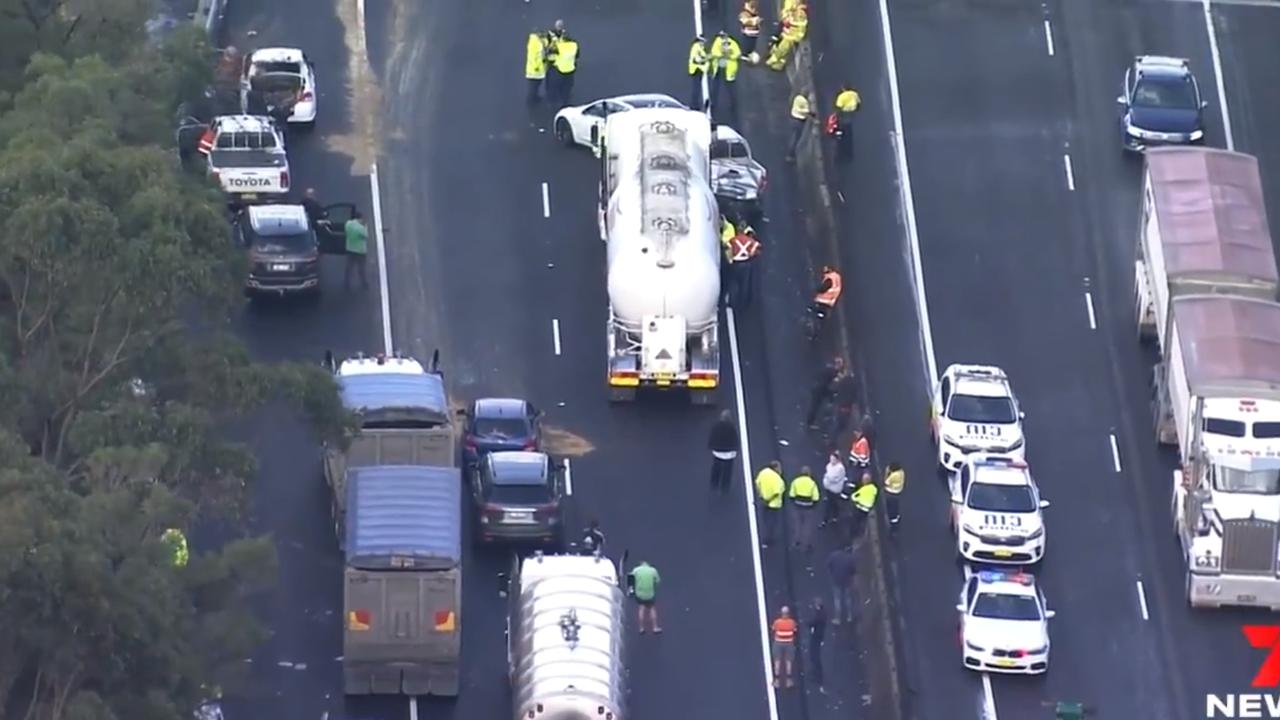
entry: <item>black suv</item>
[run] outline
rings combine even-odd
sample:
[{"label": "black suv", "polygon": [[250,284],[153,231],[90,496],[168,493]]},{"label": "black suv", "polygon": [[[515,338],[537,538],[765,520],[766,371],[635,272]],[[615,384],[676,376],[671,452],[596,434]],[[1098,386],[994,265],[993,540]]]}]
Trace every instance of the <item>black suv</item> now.
[{"label": "black suv", "polygon": [[324,220],[313,227],[303,206],[287,204],[248,205],[236,218],[235,232],[238,244],[249,252],[250,267],[244,290],[250,296],[266,293],[278,295],[319,292],[319,260],[321,254],[340,254],[345,252],[345,239],[341,225]]},{"label": "black suv", "polygon": [[500,451],[484,455],[471,477],[473,499],[478,513],[476,533],[480,542],[511,541],[527,541],[551,546],[558,549],[564,545],[564,508],[570,476],[567,464],[551,458],[544,453],[525,451]]},{"label": "black suv", "polygon": [[1203,110],[1208,104],[1202,100],[1198,84],[1186,59],[1157,56],[1138,56],[1125,74],[1123,91],[1117,100],[1123,111],[1121,118],[1122,143],[1125,149],[1136,152],[1158,145],[1199,143],[1204,139]]}]

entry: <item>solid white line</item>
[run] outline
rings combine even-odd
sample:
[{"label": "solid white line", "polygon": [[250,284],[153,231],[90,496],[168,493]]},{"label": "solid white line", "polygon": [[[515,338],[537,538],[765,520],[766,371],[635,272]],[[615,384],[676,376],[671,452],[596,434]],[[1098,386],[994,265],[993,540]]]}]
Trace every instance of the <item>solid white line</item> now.
[{"label": "solid white line", "polygon": [[1085,300],[1090,327],[1091,329],[1096,330],[1097,328],[1094,304],[1090,292],[1086,291],[1085,294]]},{"label": "solid white line", "polygon": [[1117,440],[1115,434],[1113,432],[1109,435],[1114,467],[1117,473],[1122,471],[1122,467],[1120,457]]},{"label": "solid white line", "polygon": [[1043,23],[1046,41],[1048,56],[1055,56],[1055,47],[1050,20],[1046,18]]},{"label": "solid white line", "polygon": [[553,319],[552,323],[554,352],[556,356],[561,356],[561,344],[559,323],[558,319]]},{"label": "solid white line", "polygon": [[1212,0],[1202,0],[1203,14],[1207,30],[1216,82],[1218,98],[1227,150],[1235,150],[1234,140],[1228,104],[1225,89],[1224,77],[1215,24],[1213,19]]},{"label": "solid white line", "polygon": [[905,218],[911,257],[917,312],[919,319],[922,347],[928,376],[925,381],[925,387],[930,389],[937,380],[938,373],[925,290],[917,223],[906,152],[897,69],[887,0],[880,0],[879,5],[884,50],[887,67],[894,123],[896,162],[900,180],[900,195]]},{"label": "solid white line", "polygon": [[990,677],[986,672],[981,675],[982,681],[982,701],[981,716],[983,720],[998,720]]},{"label": "solid white line", "polygon": [[573,489],[571,467],[571,462],[569,458],[564,458],[564,472],[565,492],[566,496],[573,496]]},{"label": "solid white line", "polygon": [[418,720],[418,696],[409,696],[409,720]]},{"label": "solid white line", "polygon": [[1064,154],[1063,158],[1068,188],[1071,192],[1075,190],[1075,182],[1073,168],[1071,158],[1069,154]]},{"label": "solid white line", "polygon": [[544,218],[549,218],[551,214],[549,198],[549,190],[548,183],[544,182],[541,185],[542,201]]},{"label": "solid white line", "polygon": [[1141,614],[1144,621],[1149,620],[1149,611],[1147,601],[1143,584],[1141,580],[1136,580],[1136,586],[1140,604]]},{"label": "solid white line", "polygon": [[379,287],[381,306],[381,313],[384,347],[385,354],[391,355],[393,351],[393,343],[391,325],[388,270],[378,176],[378,167],[375,162],[371,167],[370,178],[374,228],[379,275]]},{"label": "solid white line", "polygon": [[[757,516],[755,512],[755,494],[752,482],[752,468],[745,400],[734,310],[727,307],[726,312],[731,360],[734,376],[734,384],[741,452],[743,486],[751,548],[759,626],[759,634],[769,719],[779,720],[776,692],[773,687],[773,671],[770,652],[768,622]],[[696,8],[701,0],[693,0]]]}]

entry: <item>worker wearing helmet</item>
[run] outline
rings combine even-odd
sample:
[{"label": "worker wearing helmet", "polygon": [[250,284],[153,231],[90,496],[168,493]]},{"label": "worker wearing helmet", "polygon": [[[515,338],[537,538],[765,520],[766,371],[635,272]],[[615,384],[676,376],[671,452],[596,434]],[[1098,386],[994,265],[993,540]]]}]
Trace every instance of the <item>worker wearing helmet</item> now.
[{"label": "worker wearing helmet", "polygon": [[704,37],[698,34],[690,45],[688,61],[688,71],[691,81],[691,108],[703,108],[702,85],[709,68],[709,56]]},{"label": "worker wearing helmet", "polygon": [[737,41],[721,29],[713,41],[710,53],[712,80],[710,91],[713,113],[717,105],[721,88],[726,87],[733,112],[737,112],[736,81],[741,55],[741,49]]}]

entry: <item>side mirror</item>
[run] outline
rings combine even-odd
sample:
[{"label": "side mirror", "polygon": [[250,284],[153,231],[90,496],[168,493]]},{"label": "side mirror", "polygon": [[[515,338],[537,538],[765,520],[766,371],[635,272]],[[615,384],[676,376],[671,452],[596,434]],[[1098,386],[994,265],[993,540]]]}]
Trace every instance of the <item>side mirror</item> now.
[{"label": "side mirror", "polygon": [[440,359],[440,353],[438,348],[433,351],[430,367],[430,372],[435,373],[439,373]]},{"label": "side mirror", "polygon": [[507,596],[509,583],[508,576],[504,571],[497,574],[497,578],[499,585],[499,596],[504,598]]},{"label": "side mirror", "polygon": [[1124,106],[1128,105],[1125,96],[1121,95],[1122,96],[1117,96],[1116,101],[1118,105]]},{"label": "side mirror", "polygon": [[599,140],[600,131],[598,125],[592,125],[590,132],[590,140],[592,144],[598,144]]},{"label": "side mirror", "polygon": [[1019,418],[1020,420],[1025,419],[1026,415],[1025,411],[1019,411]]},{"label": "side mirror", "polygon": [[965,606],[962,604],[957,604],[956,603],[955,608],[958,612],[963,613],[965,612]]},{"label": "side mirror", "polygon": [[324,356],[321,364],[332,372],[336,372],[336,361],[333,352],[330,350],[325,350]]},{"label": "side mirror", "polygon": [[1039,507],[1042,509],[1050,507],[1051,504],[1050,501],[1042,499],[1039,503]]},{"label": "side mirror", "polygon": [[1206,109],[1209,105],[1208,101],[1202,101],[1200,105],[1201,109]]},{"label": "side mirror", "polygon": [[1045,619],[1053,619],[1056,615],[1056,611],[1052,610],[1045,610]]}]

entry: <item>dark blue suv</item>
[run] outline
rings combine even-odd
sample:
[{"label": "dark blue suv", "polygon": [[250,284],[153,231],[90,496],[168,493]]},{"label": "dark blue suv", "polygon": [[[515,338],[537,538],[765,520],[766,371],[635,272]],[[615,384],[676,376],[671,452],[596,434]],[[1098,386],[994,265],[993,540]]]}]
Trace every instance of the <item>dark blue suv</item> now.
[{"label": "dark blue suv", "polygon": [[1125,73],[1123,91],[1117,100],[1123,111],[1121,118],[1122,143],[1125,149],[1136,152],[1158,145],[1200,143],[1204,139],[1203,110],[1208,104],[1202,100],[1198,84],[1186,59],[1158,56],[1139,56]]},{"label": "dark blue suv", "polygon": [[485,398],[474,401],[468,411],[464,435],[464,456],[468,465],[474,467],[483,456],[491,452],[506,451],[527,451],[536,452],[541,450],[541,412],[527,401],[513,398]]}]

